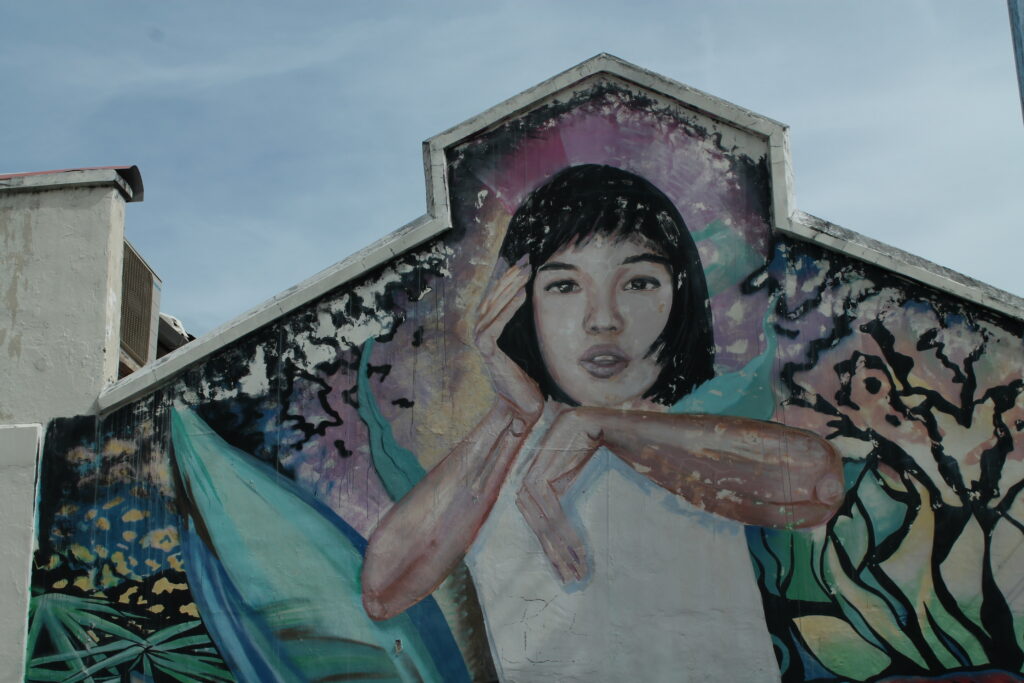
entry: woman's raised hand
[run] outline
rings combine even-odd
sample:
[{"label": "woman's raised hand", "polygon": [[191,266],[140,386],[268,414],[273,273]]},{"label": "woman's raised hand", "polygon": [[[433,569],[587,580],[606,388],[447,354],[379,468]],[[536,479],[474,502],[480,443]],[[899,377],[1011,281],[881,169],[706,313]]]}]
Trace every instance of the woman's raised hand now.
[{"label": "woman's raised hand", "polygon": [[585,545],[567,517],[561,503],[561,496],[567,491],[601,443],[600,429],[586,417],[586,409],[576,408],[561,412],[538,446],[538,452],[517,494],[517,504],[525,520],[539,540],[544,551],[562,582],[569,583],[585,579],[589,572]]},{"label": "woman's raised hand", "polygon": [[505,327],[526,299],[526,287],[531,273],[527,257],[523,257],[506,272],[495,284],[492,290],[479,306],[477,323],[474,332],[476,346],[484,358],[494,390],[511,405],[521,418],[535,420],[542,412],[544,404],[543,397],[536,382],[531,378],[498,347],[498,340]]}]

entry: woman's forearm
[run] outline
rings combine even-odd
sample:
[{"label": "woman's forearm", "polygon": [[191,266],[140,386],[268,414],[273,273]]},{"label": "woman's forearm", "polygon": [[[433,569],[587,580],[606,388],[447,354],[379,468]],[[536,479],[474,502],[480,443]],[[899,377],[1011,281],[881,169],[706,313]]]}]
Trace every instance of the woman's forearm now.
[{"label": "woman's forearm", "polygon": [[843,497],[843,481],[841,459],[831,444],[815,434],[776,423],[729,416],[690,415],[584,408],[579,410],[587,423],[599,427],[599,440],[635,469],[661,486],[682,496],[700,508],[750,524],[777,527],[804,527],[819,524],[831,518]]},{"label": "woman's forearm", "polygon": [[500,398],[472,432],[418,484],[388,512],[371,535],[362,573],[363,602],[368,614],[377,621],[396,616],[434,591],[458,563],[474,539],[498,497],[502,485],[527,433],[537,419],[537,415],[527,414]]}]

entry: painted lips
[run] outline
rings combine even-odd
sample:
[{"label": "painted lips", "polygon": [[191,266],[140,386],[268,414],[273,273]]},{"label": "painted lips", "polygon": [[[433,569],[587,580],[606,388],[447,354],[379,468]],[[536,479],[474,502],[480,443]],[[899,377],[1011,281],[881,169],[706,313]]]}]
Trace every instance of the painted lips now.
[{"label": "painted lips", "polygon": [[590,349],[579,359],[579,365],[591,375],[599,379],[608,379],[622,372],[628,366],[630,359],[616,346],[597,346]]}]

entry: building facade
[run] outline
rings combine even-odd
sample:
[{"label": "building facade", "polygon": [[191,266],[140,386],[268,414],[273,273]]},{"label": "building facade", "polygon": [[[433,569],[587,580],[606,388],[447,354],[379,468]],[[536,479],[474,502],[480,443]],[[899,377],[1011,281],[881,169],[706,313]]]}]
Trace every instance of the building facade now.
[{"label": "building facade", "polygon": [[[111,296],[94,303],[110,316],[92,338],[103,359],[94,369],[61,369],[35,391],[31,374],[54,359],[52,339],[22,340],[19,384],[39,405],[5,392],[6,448],[20,458],[23,493],[40,447],[34,524],[25,500],[8,500],[21,520],[10,584],[31,602],[26,626],[17,623],[27,680],[350,680],[510,681],[735,680],[1019,680],[1024,669],[1024,400],[1024,307],[1019,299],[795,210],[785,126],[603,54],[424,143],[428,215],[240,318],[119,380],[110,365]],[[0,201],[25,202],[0,215],[7,239],[42,242],[18,221],[48,211],[49,198],[95,196],[95,223],[109,228],[82,240],[120,246],[125,188],[0,192]],[[50,402],[81,374],[93,378],[74,403]],[[117,256],[94,289],[116,291]],[[6,345],[27,324],[19,317],[8,330]],[[89,353],[65,349],[71,362]]]}]

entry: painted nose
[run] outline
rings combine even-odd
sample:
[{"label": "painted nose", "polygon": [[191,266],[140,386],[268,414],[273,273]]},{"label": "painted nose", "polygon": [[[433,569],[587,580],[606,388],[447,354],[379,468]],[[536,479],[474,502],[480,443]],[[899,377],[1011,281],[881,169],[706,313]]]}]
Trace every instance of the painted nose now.
[{"label": "painted nose", "polygon": [[598,297],[589,304],[584,324],[585,329],[589,334],[616,333],[622,330],[623,320],[618,309],[618,306],[613,297]]}]

